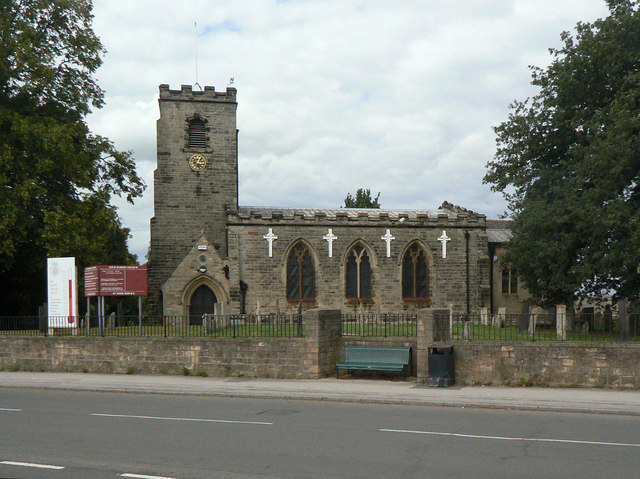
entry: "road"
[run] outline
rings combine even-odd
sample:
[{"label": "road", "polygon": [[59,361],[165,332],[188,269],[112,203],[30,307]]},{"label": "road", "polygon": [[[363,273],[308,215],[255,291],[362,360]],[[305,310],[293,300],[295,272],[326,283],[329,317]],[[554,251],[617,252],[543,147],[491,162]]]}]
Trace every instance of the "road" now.
[{"label": "road", "polygon": [[636,477],[640,468],[640,418],[619,416],[355,404],[284,400],[266,400],[132,394],[0,389],[0,478],[70,478],[169,477],[181,479],[202,478],[419,478],[427,477],[520,478],[558,477],[571,478]]}]

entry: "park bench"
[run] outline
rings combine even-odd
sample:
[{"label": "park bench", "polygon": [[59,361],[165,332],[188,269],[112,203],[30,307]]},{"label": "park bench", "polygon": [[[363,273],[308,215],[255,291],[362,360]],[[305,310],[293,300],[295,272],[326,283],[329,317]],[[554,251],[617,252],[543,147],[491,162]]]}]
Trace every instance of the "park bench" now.
[{"label": "park bench", "polygon": [[402,372],[402,380],[404,380],[404,375],[405,367],[410,366],[411,362],[411,347],[375,347],[345,346],[344,360],[336,364],[337,379],[339,379],[339,373],[341,369],[346,370],[366,370],[389,371],[398,371]]}]

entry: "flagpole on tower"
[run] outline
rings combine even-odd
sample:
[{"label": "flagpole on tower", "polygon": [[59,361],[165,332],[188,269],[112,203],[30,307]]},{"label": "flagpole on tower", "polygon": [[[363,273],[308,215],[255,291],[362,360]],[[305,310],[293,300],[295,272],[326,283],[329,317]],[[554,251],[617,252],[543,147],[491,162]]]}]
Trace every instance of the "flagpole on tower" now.
[{"label": "flagpole on tower", "polygon": [[198,37],[197,22],[194,21],[195,39],[195,85],[193,86],[197,86],[202,92],[202,88],[198,82]]}]

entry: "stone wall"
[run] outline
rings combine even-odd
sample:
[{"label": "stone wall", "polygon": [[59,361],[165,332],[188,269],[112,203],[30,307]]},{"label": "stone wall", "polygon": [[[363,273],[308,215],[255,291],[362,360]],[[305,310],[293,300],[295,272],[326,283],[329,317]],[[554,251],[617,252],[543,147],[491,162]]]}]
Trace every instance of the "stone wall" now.
[{"label": "stone wall", "polygon": [[[337,213],[335,217],[329,217],[322,210],[306,217],[302,211],[290,217],[274,210],[269,217],[263,217],[261,212],[235,215],[229,214],[229,252],[230,284],[237,284],[240,280],[248,285],[246,296],[246,313],[256,312],[257,303],[265,311],[282,311],[295,310],[299,305],[295,302],[289,303],[286,298],[286,262],[291,249],[300,239],[309,247],[314,263],[316,300],[310,307],[336,308],[348,312],[415,312],[430,305],[441,307],[453,305],[454,313],[466,312],[466,242],[465,233],[469,233],[469,298],[471,311],[478,313],[480,308],[489,306],[489,267],[484,217],[457,217],[451,220],[444,212],[436,217],[414,218],[401,223],[383,212],[376,216],[364,212],[355,218]],[[402,259],[406,249],[414,242],[420,244],[428,256],[430,302],[402,301]],[[346,271],[347,253],[357,240],[366,246],[371,261],[372,281],[372,299],[364,302],[346,298]],[[333,243],[333,256],[328,257],[328,242],[323,239],[330,227],[337,238]],[[447,245],[447,258],[442,258],[442,245],[438,240],[444,229],[451,239]],[[278,239],[273,242],[272,258],[268,256],[268,243],[263,237],[271,229]],[[381,239],[388,229],[395,238],[391,243],[391,256],[386,257],[386,242]],[[231,304],[230,311],[237,312],[238,306]]]},{"label": "stone wall", "polygon": [[[149,306],[152,316],[162,313],[162,301],[160,289],[203,233],[221,259],[226,258],[226,209],[237,209],[237,170],[236,88],[228,88],[223,92],[216,92],[213,87],[205,86],[204,91],[193,91],[191,86],[184,86],[179,90],[170,90],[168,85],[160,85],[159,94],[160,117],[157,123],[157,168],[154,173],[154,216],[151,220],[149,276]],[[195,148],[188,145],[188,123],[197,115],[206,122],[207,146]],[[202,155],[208,161],[203,171],[193,171],[189,165],[189,159],[194,154]],[[196,268],[192,273],[194,278],[199,274]],[[216,271],[216,278],[224,274]]]},{"label": "stone wall", "polygon": [[591,387],[640,388],[640,344],[594,344],[542,343],[489,343],[467,342],[454,344],[456,383],[462,385],[493,385],[568,387]]},{"label": "stone wall", "polygon": [[81,337],[0,337],[0,369],[7,370],[85,372],[110,373],[163,374],[183,374],[187,369],[190,374],[204,374],[214,376],[274,377],[279,378],[315,378],[333,374],[342,344],[340,337],[340,311],[313,310],[305,312],[306,336],[302,338],[250,338],[236,339],[226,338],[208,339]]},{"label": "stone wall", "polygon": [[204,374],[212,376],[229,376],[299,378],[317,377],[317,373],[312,373],[312,361],[300,359],[308,356],[305,338],[260,340],[256,339],[206,339],[120,338],[42,337],[10,337],[0,339],[0,367],[5,370],[18,369],[30,371],[47,371],[151,374],[183,374],[186,368],[190,374]]}]

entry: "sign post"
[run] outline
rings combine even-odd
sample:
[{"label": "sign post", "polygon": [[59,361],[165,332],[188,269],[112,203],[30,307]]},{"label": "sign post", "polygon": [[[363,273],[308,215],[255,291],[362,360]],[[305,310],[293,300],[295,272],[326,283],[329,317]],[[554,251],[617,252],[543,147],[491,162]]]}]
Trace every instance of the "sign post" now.
[{"label": "sign post", "polygon": [[97,296],[98,300],[98,307],[99,325],[102,337],[103,336],[105,327],[104,322],[105,311],[104,300],[105,296],[139,296],[138,303],[138,315],[139,331],[142,335],[142,303],[141,296],[147,296],[147,266],[111,265],[99,265],[85,268],[85,295],[89,299],[90,296]]},{"label": "sign post", "polygon": [[63,258],[47,258],[48,309],[47,313],[48,319],[48,332],[52,333],[54,328],[72,328],[75,335],[78,325],[77,316],[78,309],[77,304],[77,275],[74,257],[67,257]]}]

